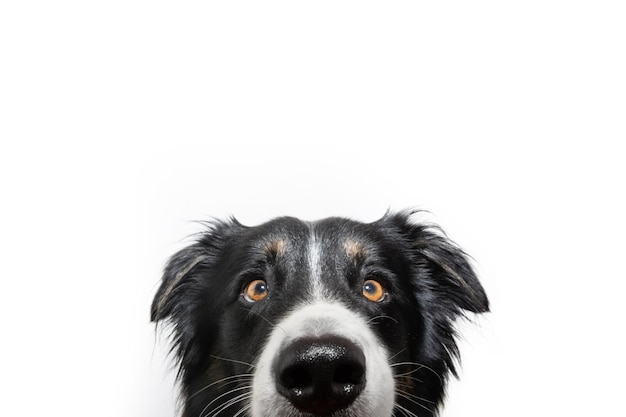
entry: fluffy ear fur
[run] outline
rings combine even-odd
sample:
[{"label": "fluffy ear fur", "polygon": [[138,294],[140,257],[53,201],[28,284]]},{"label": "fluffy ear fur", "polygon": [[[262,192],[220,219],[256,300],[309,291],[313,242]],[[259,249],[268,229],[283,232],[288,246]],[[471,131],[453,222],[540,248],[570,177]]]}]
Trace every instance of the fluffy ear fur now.
[{"label": "fluffy ear fur", "polygon": [[413,212],[404,212],[395,214],[388,214],[382,219],[390,222],[401,230],[402,235],[409,240],[412,250],[417,257],[416,261],[422,272],[425,272],[434,285],[431,289],[450,301],[454,307],[455,313],[460,313],[459,308],[474,313],[483,313],[489,311],[489,304],[486,294],[470,264],[467,256],[462,249],[449,239],[445,235],[438,227],[423,224],[413,223],[410,218]]},{"label": "fluffy ear fur", "polygon": [[210,254],[202,244],[198,243],[181,250],[171,257],[165,268],[161,285],[154,298],[151,310],[151,320],[155,322],[169,318],[177,315],[177,307],[185,294],[185,288],[194,280],[190,279],[195,275],[195,269],[204,266],[201,264],[210,258]]},{"label": "fluffy ear fur", "polygon": [[489,311],[489,304],[485,292],[469,262],[467,256],[462,250],[446,237],[423,226],[412,226],[416,238],[414,242],[416,251],[427,261],[429,271],[437,286],[432,289],[449,298],[455,305],[464,310],[475,313],[483,313]]},{"label": "fluffy ear fur", "polygon": [[227,222],[216,222],[208,224],[208,228],[195,243],[181,250],[172,256],[165,267],[161,285],[154,298],[151,309],[151,320],[157,323],[166,322],[172,326],[173,343],[172,348],[181,367],[179,368],[183,378],[193,376],[184,373],[194,369],[201,369],[202,362],[207,360],[203,352],[209,351],[211,340],[197,337],[200,323],[206,332],[217,332],[217,319],[223,310],[223,306],[215,303],[207,305],[204,294],[216,286],[217,277],[213,276],[213,270],[221,252],[229,237],[242,227],[234,218]]},{"label": "fluffy ear fur", "polygon": [[[408,240],[415,269],[413,284],[417,299],[422,305],[423,319],[427,338],[423,342],[429,346],[423,351],[433,353],[433,358],[443,358],[443,366],[456,375],[455,363],[459,358],[458,348],[455,341],[454,321],[466,312],[481,313],[489,311],[489,304],[486,294],[470,264],[467,255],[439,229],[435,226],[413,223],[410,219],[412,212],[395,213],[384,216],[383,221],[390,222],[396,230],[400,230],[403,239]],[[429,340],[439,340],[441,344],[429,344]]]}]

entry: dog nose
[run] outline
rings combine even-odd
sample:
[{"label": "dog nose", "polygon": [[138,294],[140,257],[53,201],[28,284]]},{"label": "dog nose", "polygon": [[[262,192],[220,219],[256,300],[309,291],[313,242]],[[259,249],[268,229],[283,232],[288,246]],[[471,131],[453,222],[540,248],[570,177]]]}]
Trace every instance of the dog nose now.
[{"label": "dog nose", "polygon": [[365,386],[365,377],[366,365],[365,356],[360,348],[349,340],[336,336],[327,336],[322,338],[304,338],[296,340],[291,344],[280,354],[275,363],[276,384],[278,392],[288,399],[294,406],[302,411],[318,416],[327,416],[338,410],[348,407],[358,396]]}]

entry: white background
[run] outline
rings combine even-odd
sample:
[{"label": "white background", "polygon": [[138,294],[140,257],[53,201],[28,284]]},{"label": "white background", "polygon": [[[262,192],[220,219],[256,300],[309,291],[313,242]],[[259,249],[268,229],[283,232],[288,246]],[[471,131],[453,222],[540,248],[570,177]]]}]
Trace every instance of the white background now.
[{"label": "white background", "polygon": [[310,219],[340,215],[371,222],[390,208],[421,207],[472,255],[493,306],[491,314],[463,326],[463,369],[461,381],[452,384],[444,416],[624,416],[624,351],[625,214],[626,16],[622,1],[450,1],[446,2],[238,1],[9,1],[0,4],[0,209],[1,269],[0,416],[42,416],[173,417],[175,397],[165,341],[155,336],[148,309],[166,259],[200,228],[194,221],[233,214],[250,225],[284,214]]}]

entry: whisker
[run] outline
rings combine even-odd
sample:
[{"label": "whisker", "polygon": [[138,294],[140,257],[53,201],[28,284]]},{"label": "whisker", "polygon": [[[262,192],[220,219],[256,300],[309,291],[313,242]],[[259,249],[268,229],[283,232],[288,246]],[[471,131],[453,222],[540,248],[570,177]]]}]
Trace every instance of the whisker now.
[{"label": "whisker", "polygon": [[235,383],[240,381],[243,382],[249,380],[251,380],[254,374],[238,374],[240,375],[235,375],[223,378],[205,386],[193,394],[189,396],[190,399],[194,397],[209,388],[217,384],[225,382],[229,380],[235,380],[228,383]]},{"label": "whisker", "polygon": [[390,316],[384,315],[378,315],[368,320],[368,323],[370,323],[377,319],[384,318],[389,319],[393,321],[397,324],[398,324],[398,320]]},{"label": "whisker", "polygon": [[251,398],[251,393],[245,393],[237,396],[231,399],[222,405],[214,408],[211,412],[206,415],[206,417],[215,417],[223,411],[244,400]]},{"label": "whisker", "polygon": [[416,366],[425,366],[421,364],[414,362],[397,362],[390,365],[392,367],[407,365]]},{"label": "whisker", "polygon": [[[398,380],[395,382],[400,383],[402,382],[400,381],[409,380],[420,383],[424,383],[424,381],[420,379],[410,376],[400,374],[402,375],[394,375],[394,379]],[[409,386],[409,384],[406,385]]]},{"label": "whisker", "polygon": [[423,364],[412,362],[400,362],[389,365],[392,367],[403,366],[414,366],[418,368],[412,370],[405,373],[394,375],[396,377],[404,377],[412,374],[421,370],[421,369],[425,369],[433,373],[438,379],[441,385],[443,385],[443,381],[440,375],[436,371],[429,367]]},{"label": "whisker", "polygon": [[[204,407],[200,413],[200,417],[202,417],[207,409],[214,403],[224,397],[234,393],[234,392],[244,390],[248,390],[252,387],[249,385],[245,386],[232,389],[218,396],[211,401]],[[240,395],[251,395],[249,391],[245,393]],[[214,408],[211,412],[206,415],[208,416],[216,409]],[[231,399],[226,402],[228,403],[230,402],[234,399]]]},{"label": "whisker", "polygon": [[396,390],[396,393],[399,395],[407,397],[407,396],[419,401],[426,402],[434,405],[437,403],[435,402],[422,397],[400,390]]},{"label": "whisker", "polygon": [[250,363],[243,361],[232,359],[220,357],[213,355],[209,355],[213,358],[219,360],[241,364],[246,365],[251,368],[255,370],[256,366]]},{"label": "whisker", "polygon": [[248,404],[240,409],[240,411],[236,413],[233,417],[237,417],[241,415],[243,413],[247,412],[252,406],[252,404]]},{"label": "whisker", "polygon": [[396,391],[396,394],[400,397],[402,397],[414,404],[432,413],[434,412],[433,410],[418,402],[403,394],[405,393]]},{"label": "whisker", "polygon": [[408,417],[419,417],[418,415],[401,406],[397,404],[395,404],[395,407],[399,409],[401,411]]},{"label": "whisker", "polygon": [[390,361],[408,349],[405,347],[395,354],[388,359]]}]

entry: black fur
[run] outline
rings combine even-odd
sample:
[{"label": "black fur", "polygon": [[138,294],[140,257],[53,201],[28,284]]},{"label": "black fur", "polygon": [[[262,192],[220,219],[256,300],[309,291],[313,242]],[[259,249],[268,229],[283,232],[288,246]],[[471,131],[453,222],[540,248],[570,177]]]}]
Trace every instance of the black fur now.
[{"label": "black fur", "polygon": [[[393,367],[400,396],[396,394],[396,404],[420,417],[434,416],[442,399],[448,374],[456,375],[455,364],[459,355],[455,339],[454,321],[466,311],[476,313],[488,312],[488,300],[464,253],[436,227],[413,223],[408,212],[385,215],[381,220],[367,224],[340,218],[332,218],[310,223],[291,218],[279,218],[256,227],[245,227],[235,220],[212,222],[195,243],[175,254],[166,266],[161,286],[154,299],[150,316],[154,322],[170,322],[173,333],[173,351],[178,361],[185,417],[199,417],[208,404],[237,385],[246,386],[245,379],[235,378],[213,385],[225,377],[249,373],[262,346],[274,323],[305,297],[301,280],[308,275],[303,270],[304,243],[312,228],[320,238],[326,254],[337,253],[337,256],[325,256],[322,270],[330,291],[345,304],[369,317],[382,317],[371,322],[372,330],[386,346],[393,363],[421,364]],[[266,301],[251,306],[242,301],[242,289],[248,281],[262,276],[270,283],[273,291]],[[361,296],[358,290],[363,277],[376,275],[389,290],[390,298],[383,303],[370,303]],[[339,244],[345,238],[356,239],[368,247],[366,258],[357,262],[340,255]],[[286,238],[291,243],[282,257],[269,256],[263,251],[269,241]],[[240,410],[242,404],[223,409],[219,416],[232,417]],[[233,398],[232,394],[220,398],[220,402]]]}]

